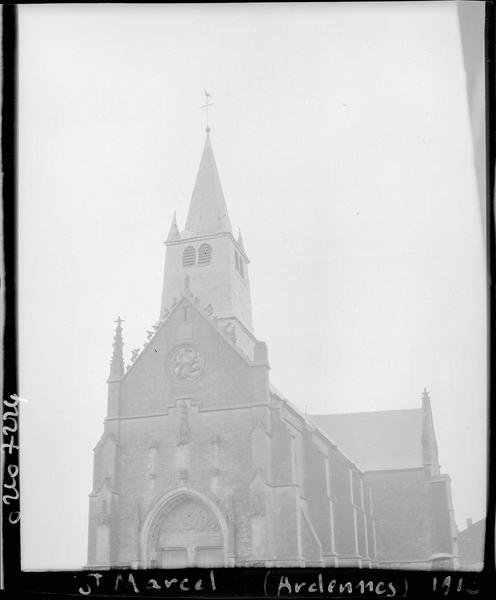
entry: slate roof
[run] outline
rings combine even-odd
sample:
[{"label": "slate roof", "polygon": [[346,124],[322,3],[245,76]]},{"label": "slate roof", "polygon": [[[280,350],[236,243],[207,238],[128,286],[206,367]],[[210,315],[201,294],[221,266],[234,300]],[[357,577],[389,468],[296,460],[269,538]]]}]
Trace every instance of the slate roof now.
[{"label": "slate roof", "polygon": [[220,180],[208,132],[207,133],[204,148],[191,200],[185,228],[187,232],[195,235],[222,232],[232,232],[226,205]]},{"label": "slate roof", "polygon": [[308,415],[307,419],[313,422],[322,431],[364,471],[371,471],[421,467],[423,463],[422,448],[422,409],[396,410],[324,415]]}]

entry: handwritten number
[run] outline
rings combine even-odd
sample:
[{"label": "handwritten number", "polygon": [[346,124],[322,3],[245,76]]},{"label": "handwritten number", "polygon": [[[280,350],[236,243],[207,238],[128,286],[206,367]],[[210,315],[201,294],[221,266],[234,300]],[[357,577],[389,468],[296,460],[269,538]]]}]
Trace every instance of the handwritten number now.
[{"label": "handwritten number", "polygon": [[[14,401],[12,403],[7,399],[4,400],[4,403],[7,407],[12,408],[16,408],[19,402],[19,398],[14,394],[9,397]],[[16,412],[17,414],[17,409]]]},{"label": "handwritten number", "polygon": [[12,454],[14,449],[19,451],[19,446],[14,444],[14,440],[12,436],[8,444],[4,443],[1,446],[2,454],[5,454],[4,448],[7,447],[9,452],[7,453]]},{"label": "handwritten number", "polygon": [[5,488],[6,487],[12,488],[15,487],[15,478],[17,477],[19,470],[17,465],[11,464],[9,464],[7,470],[8,474],[10,475],[13,480],[13,484],[9,486],[5,484]]},{"label": "handwritten number", "polygon": [[9,514],[8,521],[9,519],[9,523],[13,524],[13,525],[19,522],[20,518],[20,511],[13,511]]},{"label": "handwritten number", "polygon": [[12,480],[12,484],[8,484],[4,483],[4,487],[8,489],[12,489],[16,494],[13,496],[9,494],[4,494],[2,499],[5,504],[9,505],[11,500],[17,500],[19,497],[19,493],[16,487],[16,478],[18,474],[19,470],[17,465],[11,464],[7,466],[7,473],[11,476]]},{"label": "handwritten number", "polygon": [[[6,449],[11,456],[15,450],[19,451],[19,446],[14,443],[14,437],[12,434],[17,433],[18,425],[17,421],[18,413],[17,405],[20,399],[15,395],[10,395],[12,402],[8,400],[3,400],[3,405],[13,410],[6,411],[2,415],[2,435],[5,440],[10,433],[9,442],[1,444],[1,453],[5,454]],[[3,482],[3,487],[11,493],[2,493],[2,502],[7,505],[19,498],[19,493],[17,489],[17,477],[19,473],[19,467],[12,463],[7,466],[7,472],[11,479],[10,483]],[[20,519],[20,512],[14,510],[9,513],[8,518],[8,522],[13,525],[17,524]],[[6,423],[9,419],[11,423]]]}]

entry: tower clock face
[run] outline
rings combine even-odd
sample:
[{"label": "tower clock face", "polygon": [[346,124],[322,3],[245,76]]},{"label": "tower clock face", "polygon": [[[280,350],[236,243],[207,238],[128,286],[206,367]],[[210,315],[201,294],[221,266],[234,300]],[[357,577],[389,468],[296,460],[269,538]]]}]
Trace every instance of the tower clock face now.
[{"label": "tower clock face", "polygon": [[185,344],[172,350],[168,359],[168,371],[176,382],[184,384],[196,380],[202,373],[204,365],[204,360],[197,349],[192,344]]}]

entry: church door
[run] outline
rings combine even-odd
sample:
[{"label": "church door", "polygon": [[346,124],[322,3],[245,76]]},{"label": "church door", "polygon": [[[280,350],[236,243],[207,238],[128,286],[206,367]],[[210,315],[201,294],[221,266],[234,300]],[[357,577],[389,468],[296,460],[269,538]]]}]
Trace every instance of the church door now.
[{"label": "church door", "polygon": [[217,548],[198,548],[197,551],[196,562],[196,566],[202,568],[211,568],[220,567],[224,566],[224,552],[223,548]]},{"label": "church door", "polygon": [[182,548],[174,549],[166,548],[161,550],[161,554],[160,567],[168,569],[184,567],[187,563],[187,554],[186,549]]},{"label": "church door", "polygon": [[158,564],[161,568],[206,567],[218,567],[225,566],[225,549],[223,532],[217,518],[211,509],[203,502],[195,497],[185,494],[170,500],[160,511],[154,520],[150,530],[147,552],[147,564]]}]

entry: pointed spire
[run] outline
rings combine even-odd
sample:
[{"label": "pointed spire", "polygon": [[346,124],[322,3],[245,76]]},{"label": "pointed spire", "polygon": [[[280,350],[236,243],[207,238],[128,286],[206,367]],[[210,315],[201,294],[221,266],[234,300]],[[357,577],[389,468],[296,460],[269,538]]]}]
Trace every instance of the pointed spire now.
[{"label": "pointed spire", "polygon": [[169,242],[175,241],[180,239],[180,235],[179,230],[177,224],[176,215],[176,211],[174,211],[173,219],[170,228],[168,236],[166,241]]},{"label": "pointed spire", "polygon": [[190,204],[186,225],[186,230],[193,234],[203,234],[223,232],[231,232],[231,226],[219,176],[210,140],[209,132],[207,131],[204,148]]},{"label": "pointed spire", "polygon": [[110,367],[108,382],[118,381],[123,378],[124,372],[123,347],[122,330],[122,324],[123,320],[119,316],[115,322],[117,323],[113,344],[113,352]]},{"label": "pointed spire", "polygon": [[429,410],[431,409],[430,402],[430,397],[428,392],[426,388],[424,388],[422,398],[422,408],[425,410]]},{"label": "pointed spire", "polygon": [[422,436],[423,458],[424,466],[429,469],[430,474],[439,473],[439,466],[438,451],[434,428],[433,418],[429,393],[425,387],[424,389],[422,399]]},{"label": "pointed spire", "polygon": [[422,396],[422,416],[424,425],[424,429],[427,430],[432,422],[432,412],[429,393],[425,387]]},{"label": "pointed spire", "polygon": [[238,233],[238,237],[237,242],[241,249],[242,249],[244,253],[245,251],[244,245],[241,233],[241,231],[239,228]]}]

